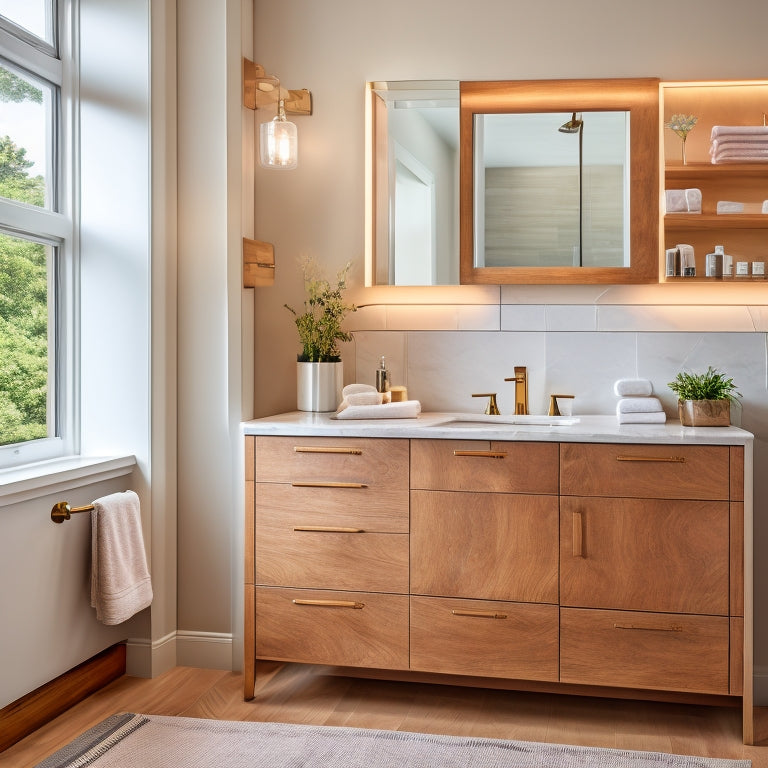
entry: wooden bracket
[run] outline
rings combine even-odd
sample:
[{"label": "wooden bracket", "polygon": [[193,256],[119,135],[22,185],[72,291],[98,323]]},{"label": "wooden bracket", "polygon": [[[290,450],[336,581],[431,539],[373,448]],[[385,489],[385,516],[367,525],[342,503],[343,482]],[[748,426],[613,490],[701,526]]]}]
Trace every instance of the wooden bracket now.
[{"label": "wooden bracket", "polygon": [[279,98],[283,98],[286,114],[301,115],[312,115],[312,100],[311,93],[308,89],[292,90],[286,90],[280,86],[279,79],[275,76],[267,74],[262,66],[243,57],[243,102],[245,107],[256,110],[270,105],[275,107]]},{"label": "wooden bracket", "polygon": [[275,269],[274,246],[269,243],[243,238],[243,285],[247,288],[270,286],[274,284]]}]

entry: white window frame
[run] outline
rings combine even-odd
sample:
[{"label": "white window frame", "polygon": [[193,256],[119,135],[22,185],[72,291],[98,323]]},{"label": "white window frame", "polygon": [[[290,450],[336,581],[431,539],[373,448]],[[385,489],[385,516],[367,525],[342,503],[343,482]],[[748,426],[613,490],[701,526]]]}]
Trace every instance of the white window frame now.
[{"label": "white window frame", "polygon": [[77,0],[54,0],[54,12],[57,22],[54,38],[55,48],[4,18],[0,18],[0,56],[13,66],[51,83],[58,88],[57,106],[54,110],[54,127],[52,207],[48,210],[0,198],[0,230],[55,247],[54,267],[49,274],[49,316],[55,327],[49,335],[49,357],[53,358],[49,368],[54,376],[56,436],[0,447],[0,470],[78,454],[80,446],[78,396],[79,329],[76,310],[79,291],[79,273],[76,220],[78,206],[77,151],[78,143],[77,102]]}]

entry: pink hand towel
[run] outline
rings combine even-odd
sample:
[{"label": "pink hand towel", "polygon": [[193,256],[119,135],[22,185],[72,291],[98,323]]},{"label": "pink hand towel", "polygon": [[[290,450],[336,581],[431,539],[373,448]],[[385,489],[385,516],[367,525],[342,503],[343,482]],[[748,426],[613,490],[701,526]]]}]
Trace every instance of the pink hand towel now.
[{"label": "pink hand towel", "polygon": [[96,610],[97,619],[105,625],[114,625],[122,623],[151,604],[153,595],[144,546],[141,524],[139,500],[135,492],[127,491],[106,496],[93,501],[94,509],[91,514],[92,532],[91,604]]}]

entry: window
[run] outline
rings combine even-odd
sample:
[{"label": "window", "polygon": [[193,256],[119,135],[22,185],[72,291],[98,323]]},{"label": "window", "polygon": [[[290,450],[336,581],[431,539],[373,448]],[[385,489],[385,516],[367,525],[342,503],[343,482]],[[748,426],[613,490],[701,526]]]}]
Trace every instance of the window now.
[{"label": "window", "polygon": [[72,89],[65,84],[67,39],[59,33],[66,28],[55,0],[0,0],[0,468],[74,452],[75,439],[72,406],[73,322],[74,270],[71,181],[65,169],[73,167],[68,147],[72,144]]}]

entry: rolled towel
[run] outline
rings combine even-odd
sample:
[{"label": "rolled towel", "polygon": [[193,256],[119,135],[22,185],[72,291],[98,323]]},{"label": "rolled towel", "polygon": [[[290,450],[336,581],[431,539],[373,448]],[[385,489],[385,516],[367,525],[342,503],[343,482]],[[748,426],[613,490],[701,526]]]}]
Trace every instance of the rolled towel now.
[{"label": "rolled towel", "polygon": [[422,409],[419,400],[406,401],[374,405],[349,406],[330,417],[337,419],[389,419],[416,418]]},{"label": "rolled towel", "polygon": [[666,415],[662,410],[661,412],[629,413],[621,413],[617,414],[619,424],[652,424],[665,423],[666,419]]},{"label": "rolled towel", "polygon": [[651,381],[643,378],[624,378],[616,381],[614,385],[614,391],[617,396],[622,397],[635,397],[650,396],[653,390]]},{"label": "rolled towel", "polygon": [[696,188],[690,188],[685,190],[685,194],[688,212],[695,213],[701,213],[702,205],[702,194],[700,189]]},{"label": "rolled towel", "polygon": [[630,397],[624,398],[618,401],[616,409],[617,414],[638,413],[646,413],[664,411],[659,398],[646,396],[644,397]]},{"label": "rolled towel", "polygon": [[688,207],[684,190],[676,189],[665,190],[665,213],[671,213],[688,212]]},{"label": "rolled towel", "polygon": [[377,391],[375,387],[365,384],[351,384],[344,387],[342,391],[343,398],[336,411],[338,413],[351,406],[361,406],[378,405],[382,403],[382,394]]}]

